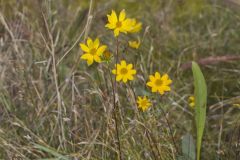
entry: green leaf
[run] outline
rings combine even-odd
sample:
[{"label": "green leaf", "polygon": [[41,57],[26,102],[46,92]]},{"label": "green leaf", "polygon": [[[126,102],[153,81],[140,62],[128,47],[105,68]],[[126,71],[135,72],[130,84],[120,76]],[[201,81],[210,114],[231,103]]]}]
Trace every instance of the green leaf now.
[{"label": "green leaf", "polygon": [[34,143],[34,147],[38,149],[48,153],[49,154],[53,155],[55,157],[59,160],[71,160],[69,158],[60,154],[56,151],[54,151],[54,150],[41,145],[37,144]]},{"label": "green leaf", "polygon": [[184,155],[185,159],[190,160],[195,160],[196,158],[195,150],[195,146],[194,144],[192,135],[188,134],[187,134],[183,136],[182,141],[182,149],[183,157]]},{"label": "green leaf", "polygon": [[195,105],[195,119],[197,130],[197,160],[200,160],[200,156],[202,140],[204,130],[205,126],[206,116],[206,112],[207,94],[207,89],[205,80],[200,68],[196,62],[192,62],[192,70],[194,79],[194,83],[195,91],[194,89]]}]

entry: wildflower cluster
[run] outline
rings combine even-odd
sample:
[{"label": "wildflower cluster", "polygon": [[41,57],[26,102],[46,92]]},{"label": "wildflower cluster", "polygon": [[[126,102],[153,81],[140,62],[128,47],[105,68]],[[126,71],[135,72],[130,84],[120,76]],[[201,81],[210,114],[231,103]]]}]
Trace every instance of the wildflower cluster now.
[{"label": "wildflower cluster", "polygon": [[[142,28],[142,23],[137,21],[135,18],[130,18],[126,17],[125,10],[122,10],[118,16],[114,10],[107,17],[108,21],[105,27],[113,31],[114,37],[118,38],[121,33],[127,34],[139,32]],[[85,53],[81,57],[81,59],[86,60],[88,65],[94,64],[92,62],[100,63],[104,61],[111,62],[111,53],[107,50],[107,46],[100,44],[98,37],[94,41],[90,38],[87,38],[86,44],[80,43],[81,50]],[[129,81],[133,81],[137,73],[136,69],[134,68],[133,64],[125,62],[127,61],[123,59],[119,63],[116,61],[112,70],[112,72],[115,76],[115,81],[120,82],[126,83]],[[153,93],[158,93],[163,96],[165,92],[171,91],[170,84],[171,86],[172,81],[167,74],[160,74],[159,72],[155,72],[154,75],[149,75],[149,80],[146,84],[146,86],[150,87]],[[144,111],[148,110],[148,109],[152,104],[150,100],[145,96],[138,96],[137,100],[138,108]],[[141,41],[139,37],[138,40],[130,40],[128,43],[129,47],[135,49],[139,49]],[[117,54],[114,56],[115,60],[118,60]],[[109,65],[111,63],[106,63]],[[118,53],[118,49],[116,52]]]}]

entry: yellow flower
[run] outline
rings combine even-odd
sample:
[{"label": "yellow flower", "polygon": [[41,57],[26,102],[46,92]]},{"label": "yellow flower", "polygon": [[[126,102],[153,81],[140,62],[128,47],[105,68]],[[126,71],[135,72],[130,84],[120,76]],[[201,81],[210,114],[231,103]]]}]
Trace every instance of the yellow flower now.
[{"label": "yellow flower", "polygon": [[193,108],[195,107],[195,100],[194,96],[190,96],[188,99],[189,105],[192,109]]},{"label": "yellow flower", "polygon": [[130,47],[136,49],[138,49],[140,45],[140,40],[138,38],[138,41],[130,41],[128,42]]},{"label": "yellow flower", "polygon": [[91,65],[94,61],[99,63],[101,62],[101,58],[100,58],[107,47],[106,45],[101,45],[100,47],[100,43],[98,38],[97,37],[94,41],[90,38],[88,38],[87,41],[87,45],[86,45],[82,43],[80,43],[80,45],[81,49],[85,52],[84,53],[81,57],[81,59],[82,59],[86,60],[88,65]]},{"label": "yellow flower", "polygon": [[117,17],[116,12],[112,10],[112,11],[111,15],[107,15],[108,19],[108,23],[104,26],[107,27],[109,29],[114,30],[114,36],[116,37],[118,36],[120,32],[126,33],[130,30],[132,29],[131,24],[133,23],[130,19],[126,18],[126,15],[125,10],[122,10],[119,15],[119,18]]},{"label": "yellow flower", "polygon": [[130,19],[131,21],[131,25],[130,23],[131,29],[129,31],[130,33],[134,33],[139,32],[142,28],[142,23],[141,22],[137,22],[136,19]]},{"label": "yellow flower", "polygon": [[146,111],[152,104],[146,96],[142,97],[138,96],[138,100],[137,101],[139,110],[140,109],[142,109],[142,111]]},{"label": "yellow flower", "polygon": [[116,65],[116,69],[112,70],[112,73],[116,75],[116,79],[117,81],[121,81],[122,80],[125,84],[128,80],[132,80],[135,78],[133,77],[136,73],[136,71],[137,70],[133,69],[133,65],[131,64],[127,64],[125,60],[122,60],[121,63]]},{"label": "yellow flower", "polygon": [[115,11],[112,10],[112,13],[109,15],[107,15],[108,19],[108,23],[104,26],[114,31],[114,35],[115,37],[119,36],[119,34],[120,32],[125,33],[135,33],[140,31],[142,27],[142,23],[136,21],[136,19],[134,19],[126,18],[126,15],[125,10],[122,10],[119,15],[119,17],[117,16]]},{"label": "yellow flower", "polygon": [[162,95],[165,93],[163,92],[169,91],[172,89],[168,86],[172,83],[172,81],[167,74],[164,74],[162,77],[159,72],[155,72],[155,76],[151,75],[149,77],[150,81],[148,83],[147,81],[147,86],[151,87],[152,88],[152,92],[158,92]]}]

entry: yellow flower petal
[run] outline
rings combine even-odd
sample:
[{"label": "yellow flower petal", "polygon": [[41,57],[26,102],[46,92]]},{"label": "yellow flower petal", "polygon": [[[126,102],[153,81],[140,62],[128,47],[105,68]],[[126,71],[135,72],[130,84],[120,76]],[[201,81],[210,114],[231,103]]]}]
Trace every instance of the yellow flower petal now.
[{"label": "yellow flower petal", "polygon": [[155,78],[161,78],[160,75],[160,73],[158,72],[155,73]]},{"label": "yellow flower petal", "polygon": [[147,82],[147,86],[153,87],[151,86],[153,86],[153,83],[151,82]]},{"label": "yellow flower petal", "polygon": [[152,92],[157,92],[157,88],[153,87],[152,88]]},{"label": "yellow flower petal", "polygon": [[123,81],[125,84],[128,80],[128,78],[127,77],[123,77]]},{"label": "yellow flower petal", "polygon": [[117,28],[115,29],[114,30],[114,35],[115,37],[119,36],[119,34],[120,30]]},{"label": "yellow flower petal", "polygon": [[117,75],[116,80],[117,81],[119,81],[123,78],[122,75]]},{"label": "yellow flower petal", "polygon": [[120,64],[117,64],[116,67],[119,71],[122,67]]},{"label": "yellow flower petal", "polygon": [[132,64],[128,64],[127,67],[129,70],[132,69],[133,65]]},{"label": "yellow flower petal", "polygon": [[121,31],[126,33],[130,31],[132,28],[131,23],[131,19],[127,19],[123,21],[122,24]]},{"label": "yellow flower petal", "polygon": [[100,43],[98,38],[96,38],[93,45],[95,47],[93,48],[98,48]]},{"label": "yellow flower petal", "polygon": [[112,70],[112,73],[115,74],[116,74],[116,69]]},{"label": "yellow flower petal", "polygon": [[109,23],[104,26],[110,29],[113,29],[117,26],[115,24]]},{"label": "yellow flower petal", "polygon": [[135,78],[131,75],[129,75],[128,79],[131,80],[133,80]]},{"label": "yellow flower petal", "polygon": [[83,54],[81,57],[81,59],[88,60],[86,59],[91,59],[92,57],[92,55],[87,53],[88,54]]},{"label": "yellow flower petal", "polygon": [[127,61],[122,60],[121,62],[121,66],[126,67],[127,67],[126,62]]},{"label": "yellow flower petal", "polygon": [[89,52],[89,49],[85,44],[81,43],[80,44],[81,49],[85,52]]},{"label": "yellow flower petal", "polygon": [[149,76],[150,81],[154,81],[155,77],[152,75]]},{"label": "yellow flower petal", "polygon": [[172,82],[172,80],[164,80],[164,84],[166,85],[170,85]]},{"label": "yellow flower petal", "polygon": [[169,79],[167,78],[169,78],[167,74],[164,74],[161,79],[164,81]]},{"label": "yellow flower petal", "polygon": [[111,17],[109,21],[110,22],[112,23],[116,23],[118,20],[116,13],[114,10],[112,10]]},{"label": "yellow flower petal", "polygon": [[158,90],[158,91],[162,96],[164,93],[164,91],[162,90]]},{"label": "yellow flower petal", "polygon": [[90,65],[93,63],[93,58],[87,60],[87,64]]},{"label": "yellow flower petal", "polygon": [[122,10],[120,13],[119,17],[119,21],[123,21],[125,19],[126,15],[125,10]]},{"label": "yellow flower petal", "polygon": [[162,90],[168,91],[172,90],[169,88],[171,87],[165,86],[161,87],[164,89]]},{"label": "yellow flower petal", "polygon": [[138,23],[134,26],[133,27],[130,31],[131,33],[135,33],[140,31],[142,28],[142,23]]},{"label": "yellow flower petal", "polygon": [[129,73],[134,75],[135,73],[136,75],[136,70],[132,69],[134,70],[130,70]]},{"label": "yellow flower petal", "polygon": [[96,54],[93,58],[95,59],[93,60],[99,63],[101,62],[101,60],[99,56],[97,55]]},{"label": "yellow flower petal", "polygon": [[91,38],[88,38],[87,40],[87,44],[89,48],[92,48],[93,46],[93,42]]},{"label": "yellow flower petal", "polygon": [[108,47],[106,45],[102,45],[102,46],[98,48],[96,54],[99,56],[101,56],[106,49]]}]

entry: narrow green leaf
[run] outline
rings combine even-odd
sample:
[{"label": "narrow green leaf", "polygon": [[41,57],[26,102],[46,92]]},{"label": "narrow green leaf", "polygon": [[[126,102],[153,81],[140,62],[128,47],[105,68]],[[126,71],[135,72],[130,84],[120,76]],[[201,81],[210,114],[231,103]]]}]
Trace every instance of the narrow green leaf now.
[{"label": "narrow green leaf", "polygon": [[205,80],[200,68],[196,62],[192,62],[192,70],[194,79],[194,83],[195,91],[194,89],[195,105],[195,118],[197,130],[197,160],[200,160],[200,156],[202,140],[204,130],[205,126],[206,116],[206,112],[207,94],[207,89]]},{"label": "narrow green leaf", "polygon": [[195,147],[192,135],[188,134],[187,134],[183,136],[182,141],[182,151],[183,155],[185,158],[186,159],[190,160],[194,160],[196,159],[195,148]]}]

